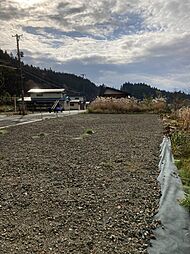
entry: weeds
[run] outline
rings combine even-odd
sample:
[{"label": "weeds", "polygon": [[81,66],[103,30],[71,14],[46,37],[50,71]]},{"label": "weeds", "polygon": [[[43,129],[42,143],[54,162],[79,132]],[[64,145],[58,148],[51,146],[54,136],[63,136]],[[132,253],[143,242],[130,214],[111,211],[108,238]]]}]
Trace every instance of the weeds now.
[{"label": "weeds", "polygon": [[0,129],[0,135],[4,135],[8,133],[9,132],[5,129]]},{"label": "weeds", "polygon": [[2,155],[0,155],[0,160],[3,160],[4,158],[4,156]]},{"label": "weeds", "polygon": [[180,166],[179,164],[180,176],[184,185],[185,186],[189,186],[190,188],[190,159],[184,159],[183,161],[182,159]]},{"label": "weeds", "polygon": [[94,132],[92,129],[86,129],[82,135],[81,137],[84,138],[95,133]]},{"label": "weeds", "polygon": [[133,98],[129,99],[130,98],[122,98],[118,99],[109,97],[111,98],[98,97],[97,99],[90,104],[88,111],[90,113],[119,113],[148,112],[158,113],[165,112],[167,107],[165,100],[163,98],[147,100],[139,101]]},{"label": "weeds", "polygon": [[173,153],[176,158],[188,158],[190,155],[190,136],[189,134],[182,131],[177,131],[173,133],[171,137],[172,145],[172,149]]},{"label": "weeds", "polygon": [[94,132],[92,129],[86,129],[85,132],[85,134],[91,135],[95,133]]},{"label": "weeds", "polygon": [[86,129],[83,134],[78,137],[74,138],[76,140],[82,140],[84,138],[89,136],[90,135],[94,134],[95,132],[91,129]]},{"label": "weeds", "polygon": [[[172,148],[173,153],[175,158],[176,158],[175,163],[177,167],[179,170],[179,174],[181,178],[183,185],[184,185],[185,197],[180,203],[182,205],[190,210],[190,141],[189,124],[186,122],[189,121],[189,115],[182,112],[190,112],[189,109],[185,110],[184,109],[178,111],[176,121],[179,123],[176,126],[177,129],[175,131],[171,136]],[[184,117],[187,116],[187,119]]]},{"label": "weeds", "polygon": [[13,106],[9,105],[0,105],[0,113],[9,112],[15,111],[14,110]]},{"label": "weeds", "polygon": [[181,126],[183,130],[190,130],[190,108],[188,107],[184,108],[186,107],[179,109],[177,112],[177,118],[179,119]]},{"label": "weeds", "polygon": [[31,137],[34,139],[42,138],[48,136],[48,134],[46,133],[40,133],[37,135]]},{"label": "weeds", "polygon": [[189,209],[190,212],[190,194],[187,194],[186,192],[185,197],[180,203],[180,204],[188,209]]}]

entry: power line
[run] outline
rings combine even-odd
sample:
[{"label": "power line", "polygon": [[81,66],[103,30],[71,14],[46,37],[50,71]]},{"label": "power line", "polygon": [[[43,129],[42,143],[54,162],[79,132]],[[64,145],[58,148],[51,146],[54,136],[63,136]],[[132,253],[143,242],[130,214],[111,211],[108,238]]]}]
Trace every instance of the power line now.
[{"label": "power line", "polygon": [[0,59],[0,63],[6,64],[10,64],[10,62],[3,59]]},{"label": "power line", "polygon": [[29,72],[23,69],[23,73],[24,72],[29,75],[34,77],[37,78],[37,79],[50,84],[50,85],[55,87],[56,88],[60,88],[60,86],[46,80],[42,78],[41,78],[35,74]]},{"label": "power line", "polygon": [[16,70],[17,68],[10,66],[0,64],[0,67],[12,69]]},{"label": "power line", "polygon": [[[37,79],[50,84],[52,86],[56,88],[60,88],[60,85],[56,85],[54,81],[54,84],[52,80],[52,82],[42,78],[38,76],[37,75],[27,71],[23,69],[23,73],[24,72],[29,75],[33,77],[37,78]],[[70,89],[65,89],[68,90],[70,92],[72,92],[76,94],[80,94],[81,93]],[[62,85],[63,87],[65,86],[63,85]]]},{"label": "power line", "polygon": [[21,57],[23,57],[23,52],[20,52],[19,45],[20,38],[22,35],[15,34],[17,35],[11,37],[15,37],[16,38],[17,50],[18,61],[19,65],[20,75],[21,89],[22,105],[22,114],[25,115],[25,110],[24,95],[24,86],[23,79],[22,70]]},{"label": "power line", "polygon": [[[20,71],[20,75],[22,91],[22,97],[24,101],[24,91],[23,76],[23,72],[26,73],[26,74],[36,78],[41,81],[45,82],[56,88],[60,88],[60,84],[54,84],[56,83],[52,80],[51,80],[48,78],[50,80],[44,79],[40,77],[36,74],[30,72],[26,70],[25,71],[26,66],[22,66],[21,61],[21,57],[23,57],[23,52],[20,52],[19,47],[19,43],[20,37],[23,35],[16,35],[12,37],[16,37],[17,45],[17,51],[19,67]],[[71,89],[66,88],[67,91],[70,92],[80,95],[81,93],[82,92],[78,92]],[[11,66],[1,65],[0,63],[0,67],[6,67],[12,69],[19,69]],[[85,77],[85,74],[82,75],[84,75],[83,78]],[[1,64],[1,60],[0,58],[0,62]],[[63,84],[62,86],[65,88]],[[6,63],[5,61],[4,63]],[[43,85],[42,83],[41,85]]]}]

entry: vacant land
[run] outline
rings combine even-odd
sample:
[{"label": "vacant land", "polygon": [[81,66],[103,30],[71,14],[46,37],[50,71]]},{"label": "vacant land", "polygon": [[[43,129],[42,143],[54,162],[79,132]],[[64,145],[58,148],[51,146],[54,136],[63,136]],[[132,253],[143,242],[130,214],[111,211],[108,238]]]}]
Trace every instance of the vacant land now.
[{"label": "vacant land", "polygon": [[13,127],[1,132],[0,137],[0,180],[1,184],[0,193],[0,253],[21,254],[77,253],[86,254],[114,253],[121,254],[145,253],[155,225],[153,218],[157,208],[160,193],[156,178],[158,174],[159,147],[162,137],[162,127],[157,115],[83,115],[48,120],[28,125]]}]

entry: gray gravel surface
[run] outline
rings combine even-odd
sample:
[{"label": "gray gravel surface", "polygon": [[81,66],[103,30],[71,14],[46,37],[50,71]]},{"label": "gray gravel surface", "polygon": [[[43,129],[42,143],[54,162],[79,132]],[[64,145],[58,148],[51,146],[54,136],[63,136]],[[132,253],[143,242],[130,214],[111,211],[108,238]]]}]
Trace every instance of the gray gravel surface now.
[{"label": "gray gravel surface", "polygon": [[[157,182],[159,153],[159,147],[162,137],[162,126],[157,115],[94,115],[82,114],[75,116],[47,120],[26,125],[8,128],[6,132],[1,132],[0,139],[0,253],[21,254],[77,253],[86,254],[114,253],[121,254],[147,253],[147,249],[150,239],[154,237],[152,231],[159,222],[153,221],[153,217],[157,211],[160,195],[160,190]],[[90,135],[85,134],[87,129],[91,129],[95,132]]]}]

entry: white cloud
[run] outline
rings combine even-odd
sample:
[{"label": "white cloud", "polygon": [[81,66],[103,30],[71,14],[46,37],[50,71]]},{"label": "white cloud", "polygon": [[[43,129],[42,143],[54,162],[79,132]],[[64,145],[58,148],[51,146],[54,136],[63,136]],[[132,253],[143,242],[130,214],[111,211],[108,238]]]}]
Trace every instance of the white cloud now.
[{"label": "white cloud", "polygon": [[[87,1],[83,0],[43,0],[39,1],[35,0],[1,0],[0,5],[0,44],[3,49],[12,51],[16,48],[15,40],[12,35],[18,33],[24,35],[20,43],[23,50],[30,52],[34,62],[40,59],[48,58],[50,66],[53,60],[65,64],[71,61],[80,61],[84,64],[89,65],[95,64],[106,65],[126,65],[126,70],[129,64],[133,64],[133,69],[130,67],[130,76],[136,75],[139,70],[138,78],[151,81],[159,79],[158,72],[160,76],[160,82],[165,86],[169,87],[174,85],[186,87],[189,78],[188,71],[190,55],[189,47],[190,43],[190,4],[189,0],[130,0],[126,1],[120,0],[91,0]],[[124,72],[113,75],[128,79]],[[102,80],[110,76],[104,76],[102,71]]]}]

